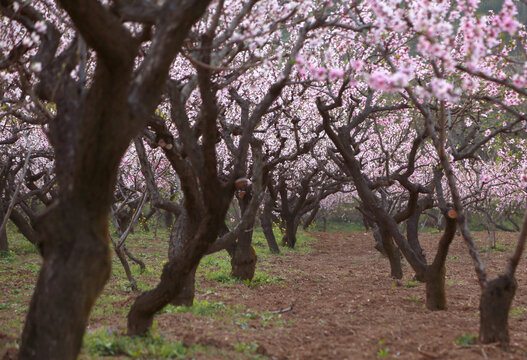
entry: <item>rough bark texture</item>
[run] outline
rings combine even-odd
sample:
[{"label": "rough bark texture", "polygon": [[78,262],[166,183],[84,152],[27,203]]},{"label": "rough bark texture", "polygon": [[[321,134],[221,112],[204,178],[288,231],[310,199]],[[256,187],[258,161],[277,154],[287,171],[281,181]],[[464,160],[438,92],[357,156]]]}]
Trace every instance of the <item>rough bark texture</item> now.
[{"label": "rough bark texture", "polygon": [[[168,256],[169,261],[172,261],[182,254],[185,243],[186,230],[189,225],[189,218],[186,212],[182,211],[175,222],[170,238]],[[183,285],[181,289],[174,297],[171,301],[171,304],[177,306],[181,305],[192,306],[195,295],[195,275],[198,265],[196,265],[182,281]]]},{"label": "rough bark texture", "polygon": [[191,271],[186,278],[182,280],[183,282],[183,287],[180,292],[176,294],[174,298],[172,299],[171,304],[177,306],[192,306],[195,296],[195,276],[198,266],[195,266]]},{"label": "rough bark texture", "polygon": [[[7,237],[7,226],[1,230],[0,233],[0,252],[2,251],[6,252],[10,250],[9,249]],[[5,213],[5,211],[1,195],[3,191],[2,186],[0,183],[0,225],[4,219]]]},{"label": "rough bark texture", "polygon": [[408,219],[406,223],[407,229],[407,236],[408,242],[414,252],[420,260],[424,263],[426,263],[426,258],[423,250],[419,242],[418,230],[419,224],[419,219],[421,214],[421,210],[418,206],[412,215]]},{"label": "rough bark texture", "polygon": [[303,228],[305,230],[307,230],[309,226],[313,223],[317,214],[320,209],[320,204],[317,204],[314,209],[310,212],[304,223]]},{"label": "rough bark texture", "polygon": [[272,200],[270,196],[266,193],[263,210],[260,214],[260,223],[269,248],[272,253],[279,254],[280,252],[273,230],[272,215]]},{"label": "rough bark texture", "polygon": [[447,308],[446,296],[445,287],[445,280],[446,268],[443,264],[438,270],[429,267],[425,276],[426,290],[426,308],[433,311],[438,310],[446,310]]},{"label": "rough bark texture", "polygon": [[[8,244],[6,226],[0,233],[0,252],[5,252],[9,251],[9,246]],[[1,211],[0,213],[1,215]]]},{"label": "rough bark texture", "polygon": [[382,255],[387,256],[386,252],[383,245],[383,240],[381,235],[380,230],[376,225],[374,228],[373,234],[375,242],[374,248],[382,254]]},{"label": "rough bark texture", "polygon": [[[163,269],[160,282],[155,289],[146,292],[140,295],[133,304],[128,316],[128,335],[134,335],[143,334],[151,327],[155,313],[156,313],[173,300],[183,289],[188,277],[198,264],[201,258],[206,252],[208,248],[216,239],[223,219],[216,218],[209,215],[204,217],[199,223],[199,226],[191,241],[185,243],[181,251],[171,260],[166,263]],[[218,211],[223,217],[227,209],[225,204],[225,209],[219,209]]]},{"label": "rough bark texture", "polygon": [[297,230],[298,226],[298,221],[294,218],[296,217],[291,217],[286,219],[285,220],[284,218],[285,222],[286,231],[282,239],[282,245],[292,248],[294,248],[297,240],[296,237]]},{"label": "rough bark texture", "polygon": [[426,283],[426,307],[430,310],[447,310],[447,305],[445,287],[445,281],[446,267],[445,265],[449,247],[454,237],[456,229],[456,217],[450,217],[447,212],[444,217],[445,218],[446,228],[439,242],[437,251],[433,263],[427,267],[424,276],[424,280]]},{"label": "rough bark texture", "polygon": [[114,247],[115,252],[119,259],[125,271],[127,277],[130,283],[130,284],[132,291],[137,292],[138,290],[137,283],[132,273],[125,254],[123,247],[118,248]]},{"label": "rough bark texture", "polygon": [[381,231],[377,226],[374,231],[374,237],[376,241],[375,248],[379,251],[389,259],[390,267],[391,277],[397,279],[402,279],[403,273],[401,263],[401,257],[400,253],[398,249],[394,244],[390,235],[388,231]]},{"label": "rough bark texture", "polygon": [[[102,289],[110,274],[111,264],[107,233],[107,215],[103,212],[98,214],[88,213],[78,204],[62,203],[47,214],[40,222],[40,232],[44,245],[44,261],[26,320],[19,357],[21,359],[75,359],[80,349],[87,319],[91,308]],[[46,296],[49,294],[60,294],[60,296]],[[88,223],[87,218],[95,220]]]},{"label": "rough bark texture", "polygon": [[[234,252],[234,255],[231,259],[231,263],[232,269],[231,276],[232,276],[241,280],[251,280],[254,276],[255,271],[256,267],[257,259],[256,253],[250,242],[250,237],[252,237],[252,230],[242,235],[238,241],[238,243]],[[249,237],[249,242],[246,238]]]},{"label": "rough bark texture", "polygon": [[28,240],[34,245],[40,248],[40,240],[37,233],[30,224],[24,217],[17,209],[13,209],[13,210],[10,216],[10,219],[13,223],[24,236]]},{"label": "rough bark texture", "polygon": [[509,341],[508,317],[511,304],[517,288],[517,282],[515,278],[511,278],[505,275],[499,277],[488,282],[483,289],[480,301],[480,325],[479,338],[482,343],[486,344],[491,343],[500,342],[502,347],[508,347]]},{"label": "rough bark texture", "polygon": [[[231,276],[232,276],[241,280],[252,280],[255,272],[257,260],[256,252],[251,245],[252,239],[253,229],[255,221],[254,215],[249,221],[246,229],[239,235],[234,252],[231,258]],[[251,191],[250,189],[243,197],[238,197],[238,200],[242,214],[245,214],[248,210],[249,204],[252,198]]]}]

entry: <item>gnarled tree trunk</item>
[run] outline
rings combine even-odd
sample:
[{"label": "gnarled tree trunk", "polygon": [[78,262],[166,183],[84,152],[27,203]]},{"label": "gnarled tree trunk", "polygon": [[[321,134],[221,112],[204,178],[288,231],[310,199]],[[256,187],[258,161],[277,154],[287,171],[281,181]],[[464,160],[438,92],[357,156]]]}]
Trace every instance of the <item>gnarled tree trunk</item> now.
[{"label": "gnarled tree trunk", "polygon": [[273,230],[272,213],[272,200],[269,194],[265,195],[263,210],[260,214],[260,223],[265,237],[268,244],[269,249],[272,253],[279,254],[280,252]]},{"label": "gnarled tree trunk", "polygon": [[[241,280],[251,280],[254,276],[257,260],[256,253],[251,244],[252,240],[253,229],[255,221],[255,214],[248,221],[247,229],[245,230],[239,235],[234,252],[231,256],[231,268],[232,266],[231,276],[232,276]],[[238,198],[242,215],[246,213],[252,198],[251,190],[244,192],[244,196]]]},{"label": "gnarled tree trunk", "polygon": [[379,251],[389,259],[390,267],[391,277],[395,279],[402,279],[403,275],[401,263],[401,256],[398,248],[394,244],[390,235],[388,231],[382,231],[376,226],[374,232],[374,237],[376,242],[375,248]]},{"label": "gnarled tree trunk", "polygon": [[[2,229],[0,229],[0,252],[5,252],[9,251],[8,241],[7,236],[7,226]],[[4,216],[6,216],[5,210],[6,211],[5,207],[1,198],[2,190],[0,187],[0,223],[4,220]]]},{"label": "gnarled tree trunk", "polygon": [[[110,250],[108,245],[107,212],[87,212],[82,204],[62,202],[46,214],[37,225],[43,245],[44,260],[26,320],[19,357],[21,359],[75,359],[81,346],[86,323],[91,309],[109,276],[111,268]],[[88,223],[85,219],[92,219]]]},{"label": "gnarled tree trunk", "polygon": [[243,232],[238,239],[238,241],[233,255],[231,259],[232,272],[231,273],[232,276],[241,280],[251,280],[254,276],[256,267],[257,259],[256,253],[254,249],[251,245],[252,233],[253,233],[252,229]]},{"label": "gnarled tree trunk", "polygon": [[207,189],[212,192],[207,194],[207,205],[211,207],[204,213],[200,210],[202,206],[196,207],[189,202],[179,217],[176,228],[180,228],[182,241],[174,244],[179,246],[172,251],[173,256],[164,266],[159,284],[152,290],[143,293],[137,297],[128,314],[128,334],[132,336],[145,333],[151,326],[155,314],[164,307],[178,297],[190,280],[188,279],[198,266],[201,259],[213,244],[224,225],[224,219],[233,193],[226,192],[220,196],[212,197],[212,193],[218,194],[218,190]]},{"label": "gnarled tree trunk", "polygon": [[482,343],[491,343],[500,342],[502,347],[509,347],[509,340],[508,317],[511,304],[517,288],[517,280],[506,275],[502,275],[495,279],[489,281],[483,289],[480,301],[480,323],[479,338]]},{"label": "gnarled tree trunk", "polygon": [[[188,226],[189,218],[185,211],[183,210],[175,222],[170,238],[168,256],[169,262],[182,255],[185,243],[185,242],[190,240],[184,237],[191,235],[185,232],[186,226]],[[182,305],[187,306],[192,306],[195,295],[195,275],[199,264],[193,267],[186,277],[182,279],[183,285],[181,289],[171,301],[172,305],[178,306]]]},{"label": "gnarled tree trunk", "polygon": [[287,247],[294,248],[297,240],[296,237],[297,230],[299,223],[295,216],[291,216],[284,219],[286,230],[284,235],[282,239],[282,245]]},{"label": "gnarled tree trunk", "polygon": [[447,306],[445,288],[445,281],[446,267],[445,265],[449,247],[454,237],[456,229],[456,215],[454,211],[450,211],[445,215],[446,228],[439,242],[437,251],[433,263],[427,267],[424,276],[424,280],[426,283],[426,307],[430,310],[446,310]]},{"label": "gnarled tree trunk", "polygon": [[304,223],[303,228],[305,230],[307,230],[309,226],[313,223],[317,214],[320,209],[320,203],[317,203],[315,207],[309,214]]},{"label": "gnarled tree trunk", "polygon": [[426,285],[426,305],[427,309],[432,310],[446,310],[447,306],[445,288],[445,281],[446,267],[443,265],[437,269],[433,269],[430,265],[428,268],[424,278]]}]

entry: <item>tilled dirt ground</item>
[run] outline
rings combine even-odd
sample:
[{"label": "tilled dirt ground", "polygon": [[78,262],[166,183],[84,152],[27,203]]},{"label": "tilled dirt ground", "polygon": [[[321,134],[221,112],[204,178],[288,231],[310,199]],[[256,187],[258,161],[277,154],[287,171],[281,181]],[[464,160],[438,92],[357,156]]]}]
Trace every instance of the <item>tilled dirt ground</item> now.
[{"label": "tilled dirt ground", "polygon": [[[236,351],[234,344],[255,344],[252,355],[275,359],[370,359],[381,358],[424,359],[527,359],[527,261],[523,258],[517,273],[519,287],[513,304],[509,323],[511,336],[511,351],[503,351],[496,344],[484,345],[463,345],[463,340],[478,333],[479,315],[478,309],[480,292],[471,260],[460,236],[454,239],[447,261],[447,311],[432,312],[424,308],[425,285],[412,282],[413,272],[405,265],[403,281],[390,279],[388,261],[373,248],[373,237],[371,233],[311,233],[315,240],[309,253],[295,253],[290,256],[270,256],[258,265],[270,274],[281,276],[284,280],[278,284],[249,287],[241,283],[225,285],[214,281],[200,280],[196,299],[200,301],[221,302],[229,306],[242,306],[245,312],[262,314],[270,311],[285,310],[281,315],[275,315],[267,324],[261,317],[245,319],[243,323],[236,323],[231,319],[198,316],[188,313],[162,314],[157,317],[157,330],[168,338],[183,340],[186,345],[200,344],[221,350],[215,353],[198,352],[193,357],[213,360],[223,354],[234,354],[239,358],[245,355]],[[481,254],[487,265],[491,278],[502,271],[515,243],[517,234],[498,233],[500,250]],[[126,320],[122,315],[105,318],[91,317],[90,328],[95,329],[104,325],[124,329]],[[440,235],[421,235],[422,244],[430,260]],[[485,233],[474,233],[479,248],[488,247]],[[134,297],[122,301],[122,307],[129,307]],[[220,356],[227,359],[230,355]]]},{"label": "tilled dirt ground", "polygon": [[[510,323],[512,351],[504,352],[495,345],[457,345],[454,340],[478,333],[479,315],[479,290],[472,264],[461,237],[455,237],[447,264],[447,283],[448,311],[432,312],[424,308],[424,283],[411,288],[413,273],[409,267],[404,268],[404,280],[396,281],[389,277],[389,264],[373,247],[372,234],[312,233],[317,240],[310,253],[289,258],[272,257],[266,266],[279,272],[286,280],[286,286],[274,285],[251,289],[242,286],[218,287],[214,294],[208,294],[204,298],[235,304],[240,303],[256,311],[287,309],[292,306],[292,310],[281,315],[288,326],[265,328],[257,324],[235,332],[205,319],[184,314],[162,315],[159,319],[161,329],[187,341],[228,347],[234,342],[257,342],[262,353],[277,359],[370,359],[383,357],[409,359],[527,359],[527,273],[525,259],[518,269],[519,288],[512,306],[513,312]],[[503,269],[510,252],[496,252],[483,256],[492,275]],[[422,245],[426,250],[433,251],[440,235],[422,235]],[[499,233],[503,245],[512,250],[516,235]],[[474,236],[481,239],[480,246],[485,246],[486,232]]]}]

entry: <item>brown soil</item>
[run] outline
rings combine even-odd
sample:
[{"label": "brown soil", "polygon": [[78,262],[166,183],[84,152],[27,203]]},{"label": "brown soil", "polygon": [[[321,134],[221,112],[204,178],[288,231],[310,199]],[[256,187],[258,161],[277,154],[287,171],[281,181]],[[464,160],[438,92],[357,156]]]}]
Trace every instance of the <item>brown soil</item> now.
[{"label": "brown soil", "polygon": [[[403,281],[391,280],[388,261],[373,248],[374,243],[372,233],[311,233],[316,240],[308,254],[296,253],[291,256],[270,256],[256,265],[271,275],[279,275],[285,279],[283,283],[250,288],[243,284],[226,285],[201,279],[197,288],[196,300],[220,301],[232,307],[241,304],[250,312],[262,313],[266,311],[288,310],[265,326],[260,319],[247,319],[244,328],[226,319],[193,315],[188,313],[162,314],[157,317],[158,331],[169,338],[183,340],[186,345],[199,344],[233,352],[243,358],[243,354],[234,352],[236,343],[257,344],[256,353],[265,355],[270,359],[373,359],[382,357],[408,359],[523,359],[527,357],[527,266],[524,258],[517,271],[518,287],[510,318],[511,351],[505,352],[495,344],[458,346],[455,341],[463,335],[478,334],[479,314],[478,309],[480,292],[472,264],[461,238],[455,237],[447,262],[447,311],[432,312],[424,308],[425,285],[412,283],[413,272],[405,265]],[[500,244],[510,249],[504,252],[496,251],[482,254],[492,278],[502,271],[518,234],[499,233]],[[104,326],[125,329],[125,316],[112,315],[103,319],[95,318],[90,319],[90,330]],[[431,254],[440,235],[422,235],[422,245],[427,254]],[[474,233],[480,247],[487,247],[486,233]],[[195,356],[200,359],[214,359],[218,356],[205,351]],[[117,305],[127,309],[133,300],[130,296]]]},{"label": "brown soil", "polygon": [[[479,321],[478,305],[480,292],[470,259],[460,236],[454,240],[447,264],[447,299],[449,307],[447,311],[432,312],[424,308],[424,283],[411,288],[405,287],[414,275],[409,267],[404,268],[405,276],[403,281],[394,281],[389,276],[389,263],[373,247],[372,234],[312,233],[318,240],[309,254],[293,256],[289,258],[273,257],[269,260],[269,271],[280,268],[287,286],[274,285],[250,289],[242,285],[230,287],[217,286],[214,294],[198,295],[198,299],[221,301],[227,304],[242,304],[255,311],[277,310],[293,307],[292,311],[281,314],[287,325],[282,327],[263,328],[259,323],[250,324],[248,328],[234,332],[228,327],[224,328],[207,318],[191,316],[187,314],[164,314],[159,317],[159,329],[187,342],[230,348],[234,342],[258,342],[260,351],[273,359],[371,359],[383,356],[410,359],[523,359],[527,356],[527,294],[526,288],[527,273],[525,264],[518,269],[519,289],[511,309],[518,309],[510,321],[512,351],[504,352],[495,345],[483,345],[457,346],[454,340],[464,334],[477,334]],[[510,251],[490,253],[488,265],[491,274],[502,269]],[[425,250],[432,250],[440,235],[424,235],[421,242]],[[514,243],[516,234],[499,234],[510,249]],[[486,233],[476,234],[484,247]]]}]

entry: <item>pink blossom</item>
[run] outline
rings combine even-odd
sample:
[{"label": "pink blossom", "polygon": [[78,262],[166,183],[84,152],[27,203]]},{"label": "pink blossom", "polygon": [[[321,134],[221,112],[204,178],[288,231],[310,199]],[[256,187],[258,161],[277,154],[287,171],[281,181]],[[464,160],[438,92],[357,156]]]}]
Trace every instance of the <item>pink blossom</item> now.
[{"label": "pink blossom", "polygon": [[350,68],[356,72],[357,72],[361,71],[364,65],[363,61],[361,60],[354,60],[350,62]]},{"label": "pink blossom", "polygon": [[454,89],[453,85],[444,79],[440,78],[432,78],[430,85],[432,94],[441,100],[456,101],[458,97]]},{"label": "pink blossom", "polygon": [[300,65],[298,66],[303,66],[305,64],[305,60],[304,59],[301,55],[297,55],[295,59],[296,64]]},{"label": "pink blossom", "polygon": [[329,79],[332,81],[334,81],[338,79],[342,79],[344,76],[344,71],[341,69],[336,68],[332,68],[329,72]]},{"label": "pink blossom", "polygon": [[521,171],[520,180],[521,180],[521,184],[523,187],[527,186],[527,167],[524,166]]},{"label": "pink blossom", "polygon": [[327,71],[325,67],[321,67],[311,66],[310,69],[311,74],[315,80],[317,80],[321,81],[326,79],[327,75]]},{"label": "pink blossom", "polygon": [[43,33],[47,30],[47,26],[45,22],[43,21],[37,21],[35,25],[35,30],[38,32]]},{"label": "pink blossom", "polygon": [[369,76],[367,80],[369,86],[374,89],[379,90],[389,90],[391,89],[389,80],[390,74],[385,70],[379,70],[372,72]]}]

